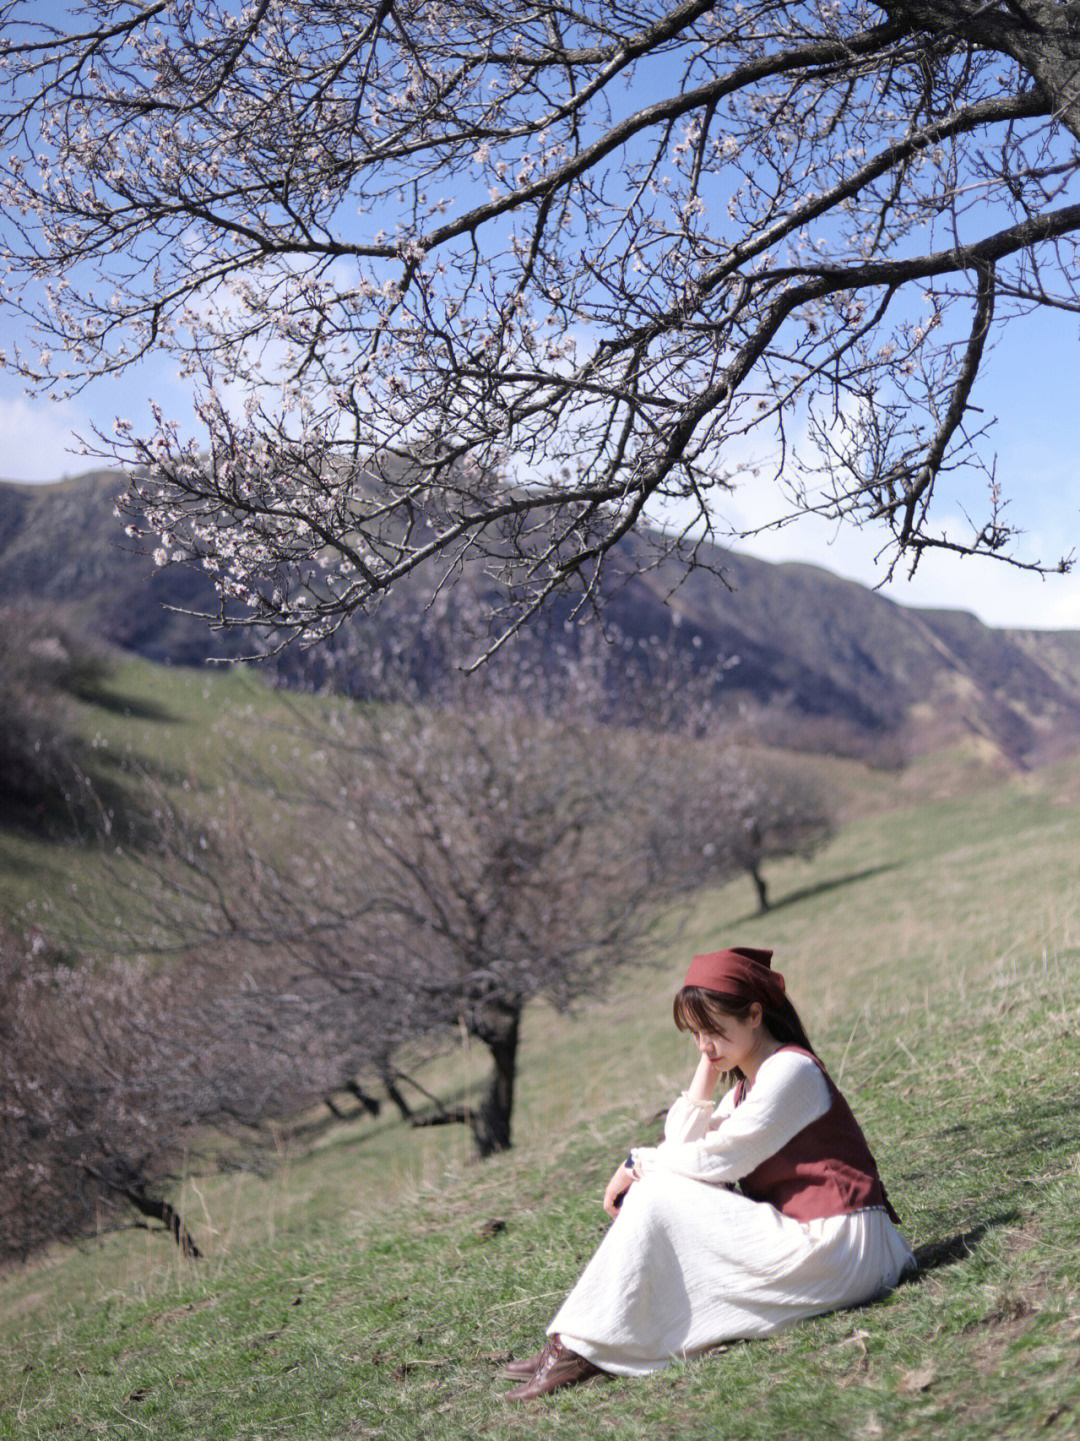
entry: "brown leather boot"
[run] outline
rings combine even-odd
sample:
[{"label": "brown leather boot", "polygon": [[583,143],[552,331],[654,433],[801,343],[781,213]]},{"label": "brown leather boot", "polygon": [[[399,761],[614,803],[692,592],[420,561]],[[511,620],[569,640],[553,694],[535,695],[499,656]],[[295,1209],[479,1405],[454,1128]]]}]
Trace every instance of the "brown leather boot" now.
[{"label": "brown leather boot", "polygon": [[599,1373],[599,1369],[585,1358],[563,1346],[558,1335],[552,1335],[545,1347],[536,1370],[526,1384],[509,1392],[505,1399],[513,1401],[525,1401],[548,1394],[562,1386],[578,1382]]},{"label": "brown leather boot", "polygon": [[502,1373],[506,1378],[517,1379],[529,1378],[533,1376],[545,1354],[546,1345],[543,1349],[529,1357],[510,1360],[504,1367]]}]

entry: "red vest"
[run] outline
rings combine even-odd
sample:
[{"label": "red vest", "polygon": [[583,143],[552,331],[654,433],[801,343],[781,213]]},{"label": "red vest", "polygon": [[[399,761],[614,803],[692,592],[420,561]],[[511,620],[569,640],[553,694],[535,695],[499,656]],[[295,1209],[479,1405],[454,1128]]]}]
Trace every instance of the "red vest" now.
[{"label": "red vest", "polygon": [[[808,1056],[819,1067],[828,1087],[831,1103],[827,1111],[796,1134],[788,1143],[740,1180],[740,1188],[751,1200],[768,1202],[785,1215],[802,1222],[876,1207],[884,1208],[895,1223],[899,1220],[887,1198],[866,1140],[849,1107],[819,1059],[801,1047],[792,1045],[781,1048]],[[739,1083],[734,1104],[740,1104],[745,1094],[745,1082]]]}]

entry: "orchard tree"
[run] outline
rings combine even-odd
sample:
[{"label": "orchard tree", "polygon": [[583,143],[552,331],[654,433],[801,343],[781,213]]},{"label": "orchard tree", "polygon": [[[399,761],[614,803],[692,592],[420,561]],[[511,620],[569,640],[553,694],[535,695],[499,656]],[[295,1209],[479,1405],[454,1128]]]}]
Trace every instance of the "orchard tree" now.
[{"label": "orchard tree", "polygon": [[638,738],[590,723],[538,718],[519,700],[504,694],[477,708],[405,709],[347,722],[323,747],[327,769],[318,789],[319,806],[354,827],[355,843],[345,868],[368,916],[380,924],[388,947],[380,969],[394,976],[386,997],[392,1011],[404,1009],[420,1035],[468,1034],[491,1055],[492,1073],[478,1104],[436,1118],[468,1121],[481,1156],[509,1146],[521,1020],[527,1002],[542,995],[559,1010],[600,991],[617,966],[640,956],[645,936],[668,890],[637,830],[652,793],[642,789],[646,756]]},{"label": "orchard tree", "polygon": [[770,905],[765,863],[791,856],[809,860],[830,841],[835,829],[833,810],[821,785],[796,758],[783,758],[735,744],[729,735],[710,726],[697,737],[667,736],[656,739],[654,764],[666,802],[650,818],[654,850],[665,858],[666,869],[680,875],[687,888],[725,882],[744,872],[752,878],[760,912],[764,913]]},{"label": "orchard tree", "polygon": [[646,955],[649,933],[665,902],[696,884],[655,841],[648,820],[663,803],[653,734],[536,714],[526,694],[488,695],[470,705],[342,707],[320,722],[308,708],[293,707],[292,742],[300,759],[282,801],[282,828],[237,814],[207,830],[207,845],[169,844],[158,888],[136,883],[157,924],[170,914],[178,932],[206,947],[237,944],[261,991],[288,996],[291,1005],[322,1008],[321,1045],[338,1050],[339,1077],[394,1084],[403,1055],[424,1056],[465,1034],[491,1056],[491,1073],[477,1102],[453,1109],[440,1105],[415,1123],[466,1122],[482,1157],[509,1147],[522,1013],[539,996],[560,1010],[602,992],[616,968]]},{"label": "orchard tree", "polygon": [[763,869],[766,862],[794,856],[809,861],[831,838],[835,829],[833,816],[820,784],[804,771],[796,770],[792,762],[769,761],[733,750],[721,759],[718,771],[717,843],[722,859],[733,870],[744,871],[752,878],[761,914],[770,908],[768,885]]},{"label": "orchard tree", "polygon": [[50,1242],[93,1233],[106,1220],[133,1210],[164,1225],[187,1256],[199,1251],[171,1197],[186,1156],[203,1142],[209,1125],[231,1135],[245,1160],[252,1154],[246,1138],[272,1118],[290,1118],[338,1084],[343,1057],[339,1033],[325,1027],[330,999],[262,990],[226,957],[185,956],[181,964],[151,967],[143,960],[91,960],[56,952],[39,932],[18,936],[4,926],[0,935],[0,1258],[24,1257]]},{"label": "orchard tree", "polygon": [[[650,542],[693,558],[720,495],[745,477],[748,453],[776,457],[791,507],[879,527],[890,568],[935,548],[1019,560],[978,401],[979,372],[1002,327],[1040,306],[1077,310],[1080,4],[1048,0],[743,0],[633,0],[573,5],[525,0],[82,0],[44,16],[36,0],[3,3],[5,293],[34,338],[7,358],[31,382],[61,394],[158,351],[176,356],[195,387],[201,427],[190,435],[164,412],[147,435],[121,417],[101,452],[132,466],[132,528],[156,535],[157,557],[205,566],[220,587],[223,623],[250,623],[274,636],[322,637],[416,570],[437,589],[466,557],[483,558],[503,587],[496,637],[520,625],[562,587],[594,597],[611,548],[652,518],[670,522]],[[984,474],[986,499],[966,535],[942,526],[939,488]],[[790,454],[793,431],[811,438]]]}]

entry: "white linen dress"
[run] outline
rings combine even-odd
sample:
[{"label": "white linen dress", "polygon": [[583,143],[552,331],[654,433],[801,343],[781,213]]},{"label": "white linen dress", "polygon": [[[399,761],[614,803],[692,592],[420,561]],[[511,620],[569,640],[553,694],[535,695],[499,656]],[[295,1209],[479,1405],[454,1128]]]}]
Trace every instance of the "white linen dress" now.
[{"label": "white linen dress", "polygon": [[829,1109],[830,1093],[820,1070],[808,1056],[781,1050],[763,1062],[742,1103],[736,1109],[733,1089],[719,1103],[691,1101],[684,1092],[668,1112],[663,1143],[631,1152],[642,1179],[630,1186],[616,1220],[549,1327],[571,1349],[609,1373],[643,1375],[728,1340],[768,1335],[802,1318],[865,1301],[892,1285],[916,1261],[882,1207],[802,1223],[729,1188]]}]

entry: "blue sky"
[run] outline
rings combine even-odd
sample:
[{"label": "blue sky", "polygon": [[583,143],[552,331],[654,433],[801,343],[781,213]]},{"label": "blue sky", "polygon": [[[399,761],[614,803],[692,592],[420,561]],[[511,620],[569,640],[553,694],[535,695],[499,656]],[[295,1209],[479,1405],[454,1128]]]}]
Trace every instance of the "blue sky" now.
[{"label": "blue sky", "polygon": [[[940,554],[924,557],[913,580],[898,579],[881,591],[901,604],[969,610],[991,625],[1042,628],[1080,628],[1080,324],[1075,316],[1047,311],[1008,324],[979,381],[973,400],[997,421],[984,443],[984,454],[997,456],[997,476],[1009,501],[1007,518],[1024,531],[1014,547],[1019,558],[1052,562],[1076,548],[1079,562],[1073,574],[1042,577],[993,561]],[[843,527],[810,518],[738,546],[769,560],[806,560],[873,587],[881,582],[884,566],[874,560],[883,540],[879,532]],[[937,493],[938,519],[960,515],[962,506],[981,516],[985,511],[980,494],[950,493],[947,476],[942,478]],[[746,491],[721,507],[735,520],[754,521],[765,514],[769,500]]]},{"label": "blue sky", "polygon": [[[1077,387],[1078,317],[1045,312],[1010,322],[986,364],[973,400],[998,421],[983,447],[997,454],[997,476],[1010,503],[1007,518],[1025,532],[1015,548],[1022,559],[1051,561],[1080,546],[1080,394]],[[16,378],[0,370],[0,477],[41,483],[86,470],[93,462],[76,453],[78,434],[89,436],[95,424],[108,433],[118,415],[139,425],[149,419],[148,396],[160,400],[166,413],[182,419],[191,413],[185,383],[178,379],[176,361],[161,356],[116,379],[98,381],[68,403],[25,397]],[[995,562],[941,554],[924,558],[913,581],[900,577],[882,590],[903,604],[969,609],[990,625],[1080,629],[1080,573],[1043,579]],[[808,561],[873,587],[883,580],[884,566],[875,559],[885,537],[878,533],[805,518],[795,524],[731,544],[766,559]],[[743,530],[766,523],[784,511],[784,499],[771,490],[766,469],[716,504],[719,540],[725,524]],[[968,510],[980,515],[984,508],[980,494],[949,493],[943,476],[935,501],[939,523]],[[0,311],[0,349],[18,340],[16,316]],[[64,0],[39,0],[38,18],[61,16]]]}]

